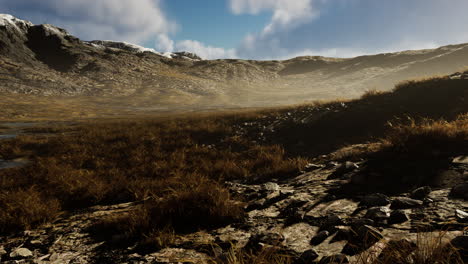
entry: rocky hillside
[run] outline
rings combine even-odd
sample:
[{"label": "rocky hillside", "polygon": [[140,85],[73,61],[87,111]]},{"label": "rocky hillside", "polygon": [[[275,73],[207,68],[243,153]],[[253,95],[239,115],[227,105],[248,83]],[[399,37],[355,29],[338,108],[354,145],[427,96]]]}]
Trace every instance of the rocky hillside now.
[{"label": "rocky hillside", "polygon": [[310,100],[335,98],[338,94],[342,98],[358,96],[368,89],[390,90],[395,83],[406,79],[441,74],[448,74],[460,70],[468,64],[468,44],[453,45],[431,50],[411,51],[358,57],[347,59],[339,59],[319,57],[300,57],[283,61],[221,60],[203,60],[194,54],[184,52],[163,54],[133,44],[108,41],[83,41],[52,25],[38,25],[7,15],[0,15],[0,93],[5,94],[10,93],[55,96],[80,96],[121,97],[134,101],[136,105],[168,105],[172,106],[185,105],[211,106],[224,105],[253,106],[294,103]]},{"label": "rocky hillside", "polygon": [[[408,82],[387,93],[368,93],[362,99],[212,116],[195,116],[137,121],[66,123],[0,123],[0,204],[4,209],[0,214],[0,262],[7,263],[216,263],[228,264],[249,263],[320,263],[392,264],[397,263],[466,263],[468,259],[468,183],[468,85],[467,72],[416,82]],[[213,180],[206,188],[200,188],[207,179]],[[225,215],[234,216],[234,220],[225,221]]]}]

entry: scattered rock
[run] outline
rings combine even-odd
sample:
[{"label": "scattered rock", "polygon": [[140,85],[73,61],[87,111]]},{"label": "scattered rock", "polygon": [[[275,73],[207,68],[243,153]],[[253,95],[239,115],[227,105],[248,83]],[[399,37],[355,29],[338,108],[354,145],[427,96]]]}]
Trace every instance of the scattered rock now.
[{"label": "scattered rock", "polygon": [[423,202],[421,201],[405,197],[398,197],[394,199],[391,205],[391,208],[394,209],[407,209],[412,208],[419,207],[423,205]]},{"label": "scattered rock", "polygon": [[375,207],[368,209],[367,214],[366,212],[365,218],[368,218],[374,220],[374,222],[381,223],[386,223],[390,216],[390,209],[389,209],[386,207]]},{"label": "scattered rock", "polygon": [[349,260],[347,256],[343,254],[337,254],[335,255],[323,257],[320,261],[319,264],[340,264],[349,263]]},{"label": "scattered rock", "polygon": [[451,196],[455,198],[459,198],[463,199],[468,200],[468,183],[464,183],[453,187],[450,193],[450,197]]},{"label": "scattered rock", "polygon": [[314,236],[311,240],[310,244],[315,246],[320,244],[329,237],[330,233],[329,231],[323,230],[325,231],[321,231]]},{"label": "scattered rock", "polygon": [[424,197],[423,204],[425,205],[429,205],[433,203],[435,201],[431,199],[426,197],[425,199]]},{"label": "scattered rock", "polygon": [[389,220],[389,224],[398,224],[403,223],[409,220],[409,219],[406,213],[402,210],[396,210],[392,212],[391,212]]},{"label": "scattered rock", "polygon": [[245,247],[250,250],[258,251],[262,249],[264,245],[269,245],[276,246],[280,244],[285,240],[284,236],[278,233],[261,233],[250,237],[250,238]]},{"label": "scattered rock", "polygon": [[329,179],[327,180],[340,178],[346,174],[353,171],[357,169],[359,169],[359,167],[356,163],[350,162],[348,161],[341,165],[326,179]]},{"label": "scattered rock", "polygon": [[415,189],[411,192],[410,197],[414,199],[421,200],[422,200],[428,196],[432,191],[431,187],[427,186],[426,186]]},{"label": "scattered rock", "polygon": [[17,259],[28,258],[33,257],[33,252],[26,248],[18,248],[14,250],[10,253],[10,258]]},{"label": "scattered rock", "polygon": [[270,182],[263,184],[263,189],[270,192],[279,191],[280,189],[279,185],[276,183]]},{"label": "scattered rock", "polygon": [[298,260],[294,263],[297,264],[308,264],[312,263],[319,257],[318,253],[314,250],[312,249],[310,249],[302,253]]},{"label": "scattered rock", "polygon": [[356,228],[364,225],[368,225],[370,226],[374,225],[374,221],[372,219],[364,218],[351,218],[350,220],[349,218],[347,222],[349,226],[356,227]]},{"label": "scattered rock", "polygon": [[2,245],[1,247],[0,245],[0,259],[1,261],[1,256],[8,254],[7,253],[7,252]]},{"label": "scattered rock", "polygon": [[310,163],[308,164],[304,167],[304,171],[307,172],[315,171],[316,170],[320,169],[324,167],[323,165],[313,164],[314,163]]},{"label": "scattered rock", "polygon": [[383,236],[378,230],[371,226],[365,225],[358,227],[353,227],[352,230],[353,231],[351,239],[348,242],[343,248],[342,253],[348,255],[353,256],[360,253],[369,248],[376,243],[382,239],[383,239]]},{"label": "scattered rock", "polygon": [[465,211],[459,210],[457,208],[455,215],[457,219],[458,222],[463,223],[468,223],[468,213],[464,212]]},{"label": "scattered rock", "polygon": [[389,204],[390,204],[390,200],[386,195],[378,193],[374,193],[376,194],[371,194],[363,197],[361,200],[360,206],[361,205],[370,207],[381,206],[385,206]]},{"label": "scattered rock", "polygon": [[468,156],[458,156],[460,157],[455,157],[452,161],[453,163],[458,164],[468,164]]},{"label": "scattered rock", "polygon": [[331,243],[333,243],[341,241],[346,241],[352,238],[353,232],[347,227],[338,227],[337,230],[338,230],[335,235],[330,242]]},{"label": "scattered rock", "polygon": [[340,216],[334,215],[330,215],[325,218],[321,226],[321,229],[327,230],[334,229],[335,226],[343,225],[344,223]]}]

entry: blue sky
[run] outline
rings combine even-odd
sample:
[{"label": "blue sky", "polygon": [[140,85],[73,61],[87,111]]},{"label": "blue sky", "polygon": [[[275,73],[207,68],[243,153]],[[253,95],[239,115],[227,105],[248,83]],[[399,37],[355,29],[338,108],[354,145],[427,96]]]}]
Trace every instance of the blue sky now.
[{"label": "blue sky", "polygon": [[37,24],[48,23],[63,27],[73,34],[85,40],[98,39],[106,39],[131,42],[164,52],[184,50],[194,52],[207,59],[226,58],[265,59],[283,59],[304,55],[318,55],[336,57],[350,57],[360,55],[414,49],[432,48],[449,44],[468,42],[468,17],[466,13],[468,6],[468,0],[0,0],[0,13],[8,13]]}]

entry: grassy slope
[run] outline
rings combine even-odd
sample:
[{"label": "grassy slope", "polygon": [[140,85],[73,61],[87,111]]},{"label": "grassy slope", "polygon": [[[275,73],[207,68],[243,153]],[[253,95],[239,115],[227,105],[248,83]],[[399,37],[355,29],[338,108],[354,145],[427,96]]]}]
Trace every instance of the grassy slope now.
[{"label": "grassy slope", "polygon": [[[446,77],[402,84],[392,93],[380,93],[368,94],[361,99],[346,103],[346,109],[332,110],[342,102],[245,113],[223,114],[200,116],[187,116],[178,118],[90,122],[67,128],[58,128],[56,137],[23,136],[13,140],[3,141],[0,147],[0,159],[27,157],[33,162],[29,167],[0,170],[0,206],[5,209],[0,212],[0,233],[7,233],[29,228],[51,220],[63,210],[69,210],[100,204],[147,199],[136,215],[125,215],[118,219],[112,219],[99,223],[104,236],[108,235],[105,230],[126,230],[126,239],[140,239],[143,234],[160,234],[167,228],[176,232],[187,232],[242,220],[242,205],[223,188],[223,180],[258,178],[267,179],[297,175],[307,162],[300,154],[311,157],[332,151],[348,143],[361,143],[383,136],[388,121],[403,116],[442,118],[453,120],[460,114],[468,112],[466,80],[450,80]],[[426,154],[426,148],[422,152],[419,144],[411,145],[421,138],[425,145],[435,142],[450,143],[449,153],[443,156],[466,154],[467,131],[466,117],[452,123],[440,122],[400,127],[386,138],[386,145],[373,154],[383,155],[404,149],[408,156]],[[252,141],[259,135],[254,130],[240,135],[237,130],[240,125],[251,122],[264,122],[276,116],[281,116],[314,107],[332,109],[320,114],[319,118],[305,124],[284,122],[262,143]],[[179,224],[185,219],[193,220],[190,226]],[[304,147],[298,147],[297,141],[304,141]],[[174,204],[182,205],[174,209]]]}]

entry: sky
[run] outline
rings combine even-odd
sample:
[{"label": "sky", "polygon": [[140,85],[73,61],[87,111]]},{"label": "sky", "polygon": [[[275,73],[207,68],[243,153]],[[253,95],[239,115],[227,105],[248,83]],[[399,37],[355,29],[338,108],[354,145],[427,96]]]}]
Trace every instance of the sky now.
[{"label": "sky", "polygon": [[445,45],[468,42],[468,0],[0,0],[0,13],[10,14],[37,24],[49,23],[66,29],[72,34],[86,40],[110,40],[132,42],[161,52],[182,51],[194,52],[205,59],[234,58],[267,60],[272,59],[286,59],[302,55],[336,57],[352,57],[362,55],[417,49],[433,48]]}]

